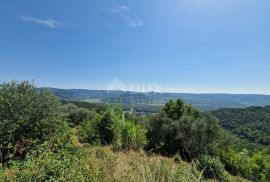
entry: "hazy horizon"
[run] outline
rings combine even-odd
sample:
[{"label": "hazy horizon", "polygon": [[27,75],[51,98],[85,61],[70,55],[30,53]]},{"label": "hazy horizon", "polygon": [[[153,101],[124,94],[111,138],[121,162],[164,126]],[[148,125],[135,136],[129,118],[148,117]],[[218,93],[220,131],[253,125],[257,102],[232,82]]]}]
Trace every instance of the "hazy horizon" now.
[{"label": "hazy horizon", "polygon": [[[222,94],[243,95],[270,95],[270,94],[264,93],[258,93],[238,92],[217,92],[205,92],[187,91],[173,91],[167,90],[169,91],[163,90],[161,92],[157,91],[143,91],[125,90],[114,89],[100,88],[88,88],[80,87],[82,88],[72,87],[66,87],[48,86],[50,85],[44,86],[40,85],[37,87],[42,88],[48,88],[61,89],[68,90],[72,89],[79,90],[89,90],[106,91],[115,91],[132,92],[145,93],[149,92],[162,93],[170,93],[193,94]],[[36,83],[35,81],[34,84]]]},{"label": "hazy horizon", "polygon": [[[146,92],[167,93],[177,93],[198,94],[233,94],[254,95],[270,95],[270,92],[251,91],[247,90],[240,91],[236,91],[229,89],[217,90],[219,89],[208,89],[210,90],[204,89],[199,88],[196,90],[195,88],[187,89],[184,88],[180,89],[173,89],[167,88],[163,86],[161,90],[149,90],[148,88],[139,90],[129,89],[109,89],[107,88],[110,83],[110,82],[99,87],[91,86],[81,86],[83,85],[75,86],[69,86],[73,84],[72,83],[68,83],[71,84],[67,86],[59,84],[55,85],[50,85],[46,84],[46,85],[38,83],[35,79],[23,79],[25,80],[19,79],[12,79],[8,80],[1,80],[1,83],[7,83],[13,81],[21,82],[24,81],[29,81],[39,88],[46,88],[67,89],[76,89],[91,90],[112,91],[116,91],[137,92]],[[138,84],[139,85],[146,85],[146,87],[148,87],[147,85],[152,83],[125,83],[128,85]]]}]

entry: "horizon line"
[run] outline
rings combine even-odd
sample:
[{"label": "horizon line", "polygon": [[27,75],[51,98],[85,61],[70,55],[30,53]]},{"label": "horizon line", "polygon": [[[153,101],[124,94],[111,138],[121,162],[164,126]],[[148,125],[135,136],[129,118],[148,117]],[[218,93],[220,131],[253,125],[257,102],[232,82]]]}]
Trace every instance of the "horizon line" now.
[{"label": "horizon line", "polygon": [[221,92],[188,92],[166,91],[162,92],[152,91],[144,91],[146,92],[141,91],[123,90],[117,90],[99,89],[81,88],[65,88],[55,87],[46,86],[42,87],[36,87],[41,89],[43,88],[54,89],[71,90],[80,90],[97,91],[115,92],[119,91],[120,92],[125,92],[142,93],[151,93],[168,94],[186,94],[203,95],[238,95],[257,95],[270,96],[270,94],[262,93],[239,93]]}]

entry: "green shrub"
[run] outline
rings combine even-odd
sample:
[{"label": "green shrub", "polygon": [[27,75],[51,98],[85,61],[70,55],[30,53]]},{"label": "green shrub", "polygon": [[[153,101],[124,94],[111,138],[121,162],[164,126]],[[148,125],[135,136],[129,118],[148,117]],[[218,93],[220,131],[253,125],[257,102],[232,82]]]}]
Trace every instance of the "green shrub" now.
[{"label": "green shrub", "polygon": [[120,127],[119,123],[120,117],[116,114],[112,108],[107,108],[107,109],[104,113],[100,115],[98,114],[93,118],[87,121],[82,122],[79,126],[79,132],[80,140],[83,142],[87,142],[91,144],[95,144],[110,145],[119,140],[119,135],[121,135],[120,131],[118,131]]},{"label": "green shrub", "polygon": [[94,119],[86,121],[85,121],[79,125],[79,130],[78,135],[79,133],[79,138],[80,142],[85,143],[96,144],[100,144],[100,140],[99,131],[97,129],[98,120],[99,119],[95,118]]},{"label": "green shrub", "polygon": [[181,155],[178,153],[176,155],[175,153],[174,160],[176,163],[181,163],[182,161]]},{"label": "green shrub", "polygon": [[144,148],[144,147],[147,143],[146,135],[146,131],[144,127],[142,125],[136,124],[131,121],[126,121],[122,130],[122,148],[125,149],[129,149],[138,150]]},{"label": "green shrub", "polygon": [[160,153],[173,155],[179,152],[183,159],[191,161],[194,158],[196,158],[203,154],[211,154],[215,153],[219,150],[218,143],[221,136],[221,129],[216,118],[209,114],[201,114],[190,106],[191,105],[186,105],[183,101],[177,100],[176,102],[170,101],[164,108],[160,113],[150,118],[149,122],[147,124],[147,136],[149,141],[148,150],[153,150]]},{"label": "green shrub", "polygon": [[[179,120],[173,122],[172,127],[175,132],[172,138],[174,142],[169,144],[176,150],[180,150],[185,157],[191,159],[196,158],[204,154],[211,154],[216,153],[219,137],[220,139],[220,128],[216,119],[210,115],[201,116],[201,117],[197,119],[192,118],[188,116],[184,116]],[[171,141],[165,141],[168,143]]]},{"label": "green shrub", "polygon": [[198,164],[199,169],[203,171],[203,175],[207,178],[212,178],[217,179],[220,181],[225,181],[225,182],[229,181],[229,177],[228,174],[225,169],[223,164],[218,157],[211,157],[207,155],[205,155],[200,157]]},{"label": "green shrub", "polygon": [[61,109],[63,113],[67,116],[68,122],[69,122],[71,126],[75,126],[79,124],[84,121],[86,121],[94,117],[96,113],[94,111],[90,111],[84,108],[78,108],[75,104],[71,103],[70,103],[63,105]]},{"label": "green shrub", "polygon": [[110,107],[102,116],[100,120],[97,125],[97,129],[99,133],[101,144],[105,145],[109,145],[116,141],[120,140],[119,139],[120,132],[118,131],[120,126],[118,125],[120,118]]},{"label": "green shrub", "polygon": [[155,152],[172,153],[174,152],[167,151],[165,150],[166,144],[165,142],[166,138],[170,136],[170,133],[172,128],[171,126],[173,122],[173,120],[168,117],[165,112],[161,112],[158,114],[154,115],[148,120],[146,124],[147,132],[147,137],[148,141],[147,150]]},{"label": "green shrub", "polygon": [[240,152],[230,149],[232,150],[224,151],[222,154],[221,159],[225,165],[227,171],[234,175],[238,175],[251,180],[254,181],[262,182],[266,182],[270,180],[270,155],[263,151],[259,151],[253,154],[248,151],[244,149]]},{"label": "green shrub", "polygon": [[123,113],[121,110],[113,108],[107,108],[103,114],[91,120],[82,123],[79,128],[79,134],[81,142],[86,142],[92,144],[112,145],[116,150],[123,149],[129,150],[130,149],[137,150],[141,149],[146,145],[147,141],[146,136],[146,131],[142,124],[137,124],[132,121],[126,121]]},{"label": "green shrub", "polygon": [[28,82],[24,82],[18,83],[14,81],[10,83],[5,83],[0,86],[0,142],[2,157],[5,161],[15,157],[22,157],[35,145],[42,143],[61,131],[63,124],[60,117],[60,105],[57,98],[47,91],[40,91]]}]

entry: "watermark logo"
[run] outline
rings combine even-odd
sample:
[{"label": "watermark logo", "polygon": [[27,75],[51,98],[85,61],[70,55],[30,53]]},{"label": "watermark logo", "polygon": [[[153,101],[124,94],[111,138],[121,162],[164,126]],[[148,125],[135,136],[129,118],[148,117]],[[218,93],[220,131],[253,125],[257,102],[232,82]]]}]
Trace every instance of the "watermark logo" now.
[{"label": "watermark logo", "polygon": [[117,78],[113,80],[107,85],[107,89],[108,91],[117,90],[125,91],[136,92],[142,92],[140,93],[149,92],[162,92],[162,86],[164,86],[160,83],[134,83],[126,84],[119,79]]},{"label": "watermark logo", "polygon": [[149,93],[152,92],[162,92],[162,84],[160,83],[147,83],[149,84],[143,83],[134,83],[126,84],[119,79],[117,78],[113,80],[107,85],[107,92],[109,95],[110,91],[129,91],[128,93],[124,93],[121,95],[112,97],[107,99],[105,103],[124,104],[129,104],[133,105],[137,104],[144,105],[159,105],[164,104],[164,101],[159,99],[158,97],[154,97],[154,94]]},{"label": "watermark logo", "polygon": [[126,91],[127,89],[126,85],[120,80],[117,78],[116,78],[107,85],[107,90],[110,91],[115,90]]}]

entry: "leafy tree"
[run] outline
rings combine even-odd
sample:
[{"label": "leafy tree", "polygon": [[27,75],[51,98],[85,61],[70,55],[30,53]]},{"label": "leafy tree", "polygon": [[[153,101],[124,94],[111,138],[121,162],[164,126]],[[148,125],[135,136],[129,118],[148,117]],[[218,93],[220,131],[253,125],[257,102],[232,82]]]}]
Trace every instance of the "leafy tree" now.
[{"label": "leafy tree", "polygon": [[78,123],[75,124],[77,124],[81,122],[84,121],[89,120],[91,116],[95,115],[94,114],[89,112],[87,109],[83,108],[79,108],[78,110],[77,121]]},{"label": "leafy tree", "polygon": [[169,151],[168,147],[168,143],[165,141],[169,141],[173,135],[173,128],[172,126],[173,120],[167,116],[167,114],[163,111],[160,112],[160,113],[149,118],[148,122],[146,123],[147,131],[147,136],[149,143],[148,141],[147,149],[151,151],[160,153],[165,154],[170,154],[175,152],[177,151]]},{"label": "leafy tree", "polygon": [[78,108],[75,104],[71,103],[70,103],[63,105],[61,109],[63,113],[65,113],[67,117],[69,123],[73,123],[74,124],[78,122],[77,119]]},{"label": "leafy tree", "polygon": [[88,120],[96,114],[84,108],[78,108],[75,104],[71,103],[69,103],[62,106],[62,112],[67,116],[68,122],[72,125],[77,125],[82,122]]},{"label": "leafy tree", "polygon": [[148,130],[147,135],[149,142],[148,149],[167,154],[173,155],[179,152],[181,156],[188,160],[198,157],[202,154],[208,154],[215,153],[217,148],[218,139],[220,138],[221,131],[216,118],[212,116],[207,114],[203,115],[189,105],[178,99],[176,102],[170,101],[165,106],[163,110],[159,114],[152,117],[147,125]]},{"label": "leafy tree", "polygon": [[170,140],[174,142],[170,144],[176,149],[174,150],[181,148],[183,155],[189,159],[198,157],[202,154],[215,154],[217,151],[218,141],[220,137],[220,128],[217,121],[212,115],[207,115],[197,119],[191,118],[187,116],[182,117],[180,120],[174,121],[172,126],[175,131],[174,137]]},{"label": "leafy tree", "polygon": [[24,156],[29,149],[35,144],[43,143],[46,140],[48,140],[60,131],[63,124],[60,119],[60,105],[57,98],[47,91],[40,91],[32,84],[28,82],[23,82],[19,83],[13,80],[11,83],[5,83],[0,86],[0,138],[2,157],[7,160],[11,158]]},{"label": "leafy tree", "polygon": [[199,111],[193,108],[190,104],[186,104],[183,100],[179,99],[177,99],[175,103],[173,100],[171,100],[165,105],[163,109],[170,118],[174,120],[180,119],[183,115],[190,116],[196,118],[200,117],[199,116]]}]

